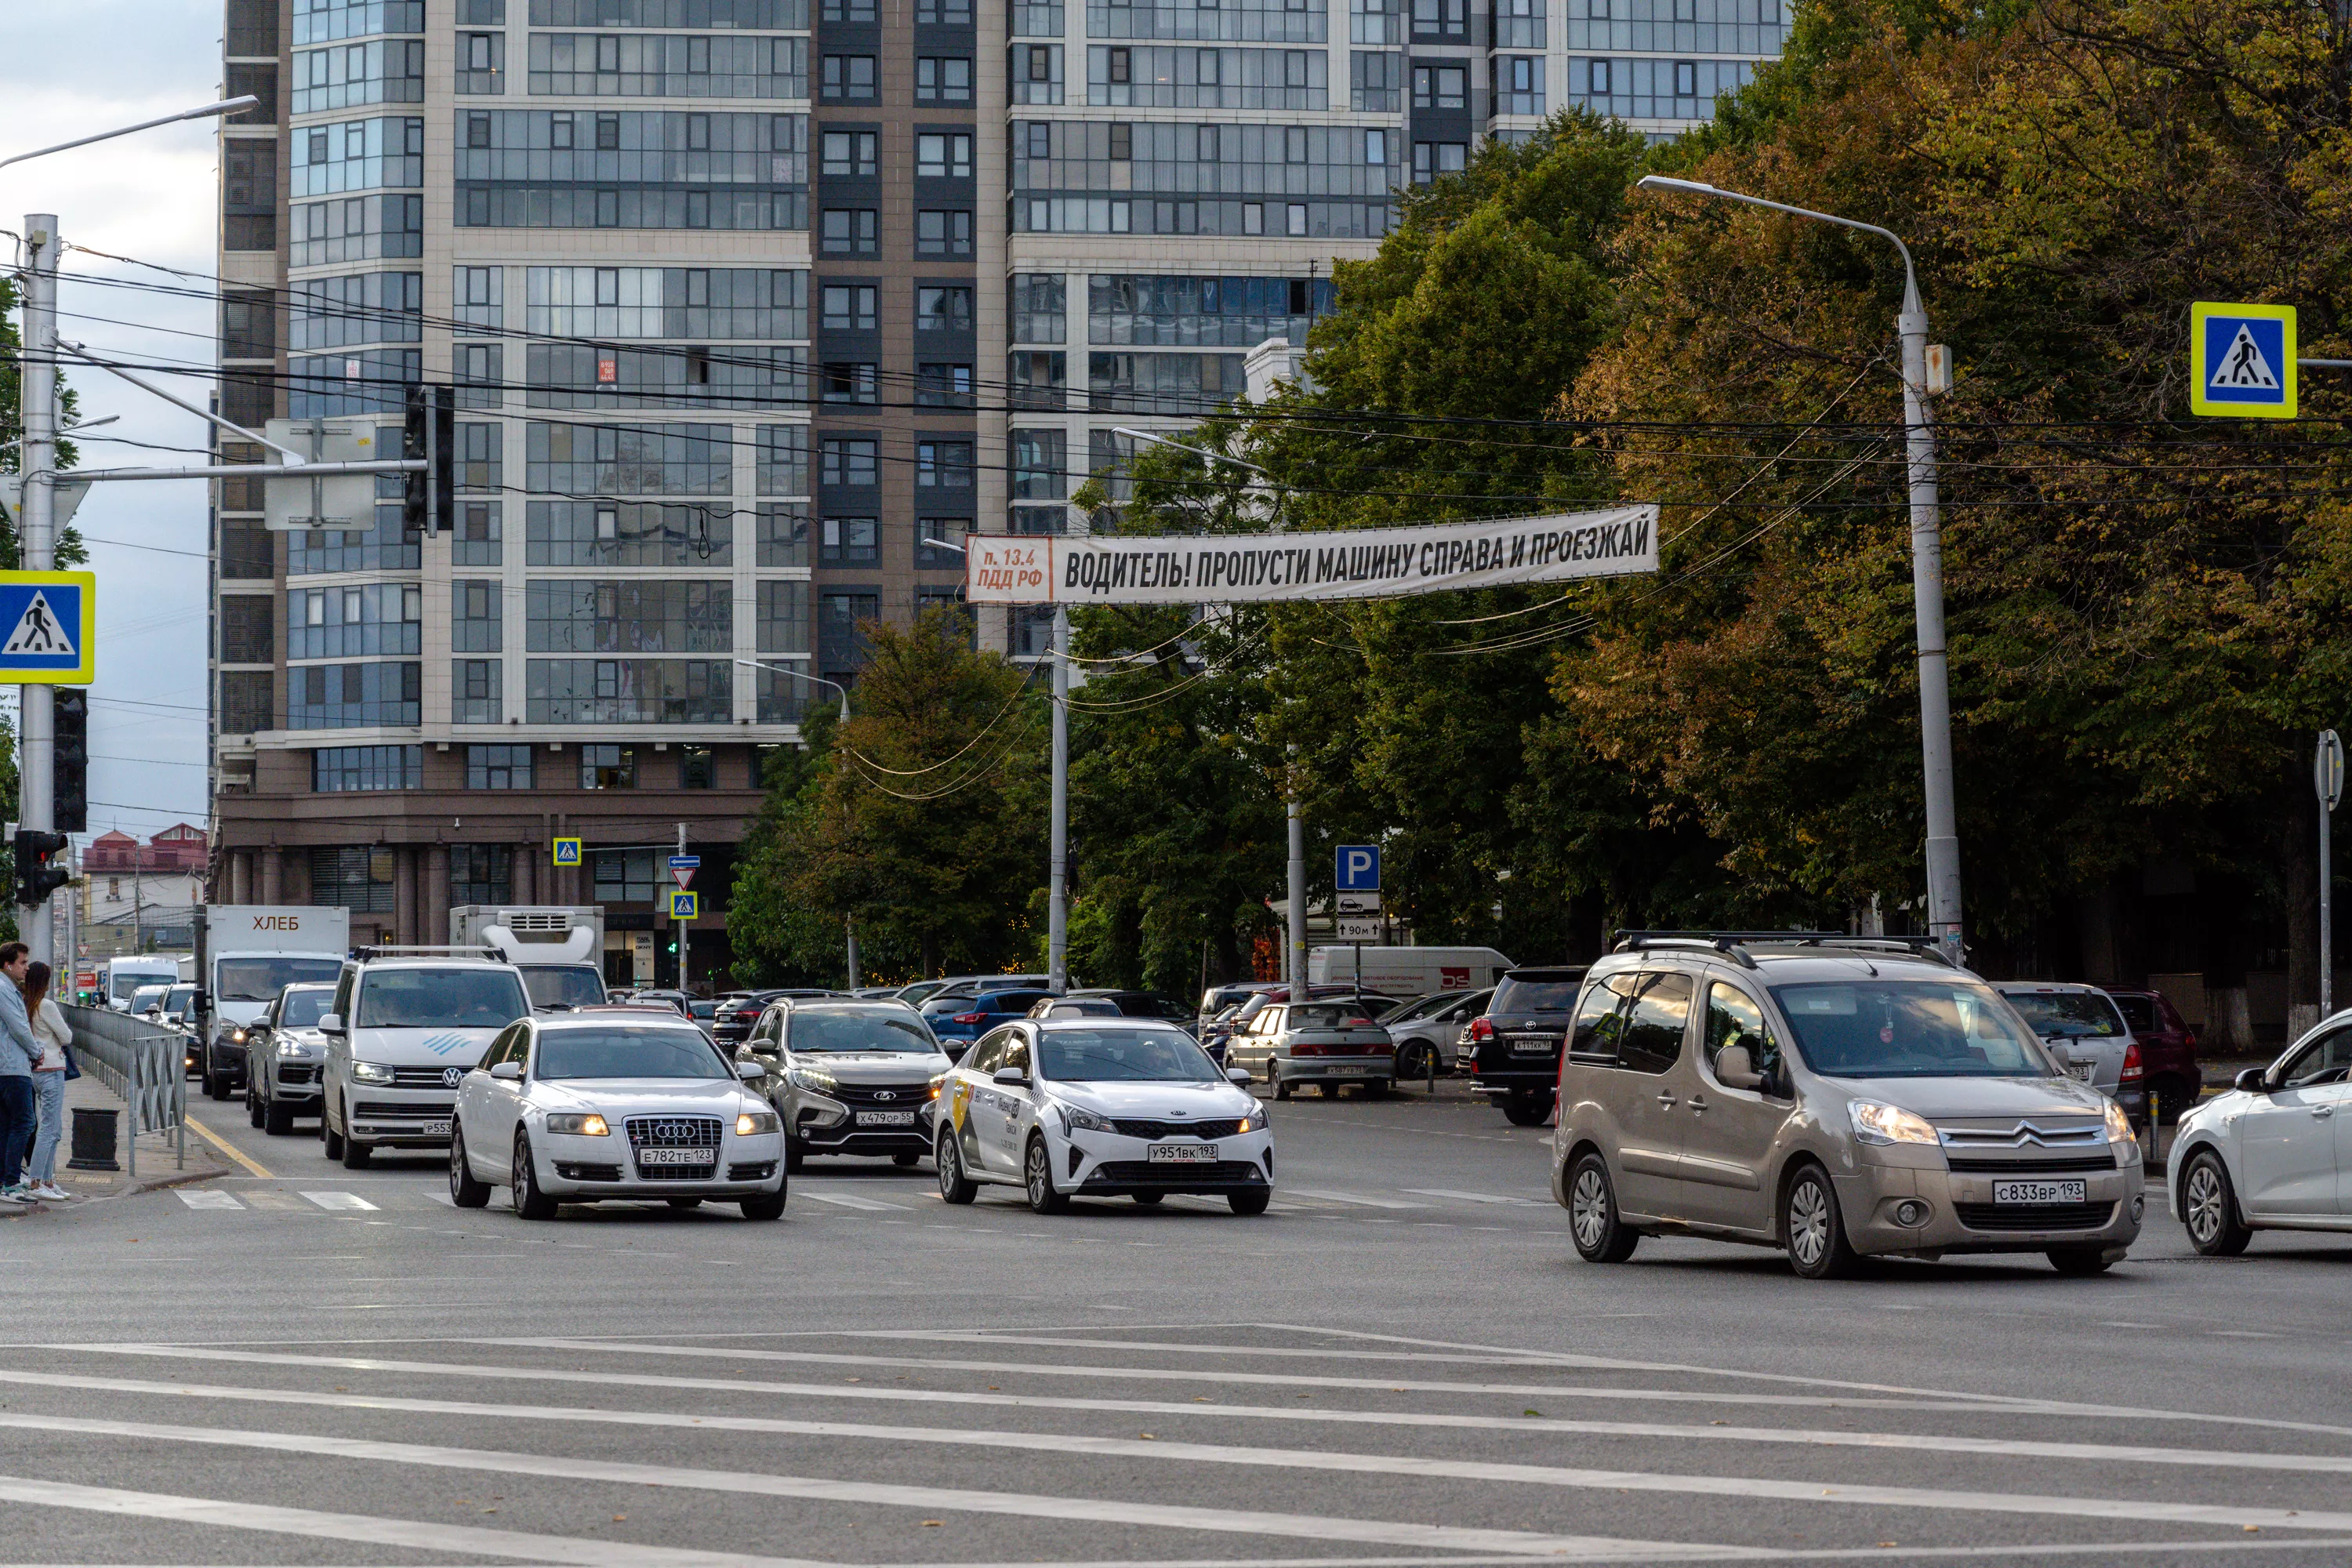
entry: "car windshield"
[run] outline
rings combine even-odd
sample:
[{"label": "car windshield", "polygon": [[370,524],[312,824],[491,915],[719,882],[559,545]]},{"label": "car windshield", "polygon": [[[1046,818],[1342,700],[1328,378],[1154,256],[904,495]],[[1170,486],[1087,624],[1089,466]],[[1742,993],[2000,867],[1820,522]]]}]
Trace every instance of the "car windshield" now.
[{"label": "car windshield", "polygon": [[651,1025],[551,1029],[540,1036],[533,1075],[541,1079],[732,1079],[732,1073],[699,1032],[670,1025]]},{"label": "car windshield", "polygon": [[1964,982],[1882,980],[1864,983],[1807,984],[1776,986],[1772,990],[1806,1063],[1817,1073],[1842,1078],[1952,1077],[2049,1077],[2053,1069],[1997,994],[1982,984]]},{"label": "car windshield", "polygon": [[513,973],[494,969],[394,968],[366,974],[361,982],[354,1027],[500,1027],[530,1013],[530,1005]]},{"label": "car windshield", "polygon": [[786,1045],[794,1052],[850,1052],[935,1053],[940,1048],[920,1021],[892,1009],[797,1009],[788,1016]]},{"label": "car windshield", "polygon": [[2117,995],[2113,998],[2135,1034],[2145,1035],[2157,1033],[2159,1029],[2153,998],[2145,996]]},{"label": "car windshield", "polygon": [[1339,1030],[1370,1026],[1372,1021],[1365,1008],[1350,1004],[1330,1005],[1318,1004],[1297,1005],[1289,1009],[1285,1026],[1293,1031],[1312,1030]]},{"label": "car windshield", "polygon": [[278,1024],[281,1027],[300,1029],[315,1027],[320,1018],[330,1011],[332,1000],[332,990],[323,989],[293,991],[287,994],[280,1007]]},{"label": "car windshield", "polygon": [[1573,979],[1553,981],[1520,980],[1507,977],[1497,984],[1487,1011],[1496,1016],[1553,1012],[1568,1012],[1573,1007],[1580,983]]},{"label": "car windshield", "polygon": [[1221,1073],[1200,1047],[1187,1036],[1171,1028],[1128,1028],[1118,1029],[1053,1028],[1041,1031],[1037,1048],[1042,1077],[1059,1081],[1142,1081],[1208,1082],[1219,1080]]},{"label": "car windshield", "polygon": [[341,958],[324,956],[313,958],[276,957],[224,959],[217,966],[218,984],[216,1000],[227,1002],[268,1002],[290,984],[332,982],[340,976]]},{"label": "car windshield", "polygon": [[2126,1034],[2123,1019],[2105,997],[2091,992],[2011,992],[2004,994],[2035,1032],[2044,1038],[2109,1038]]},{"label": "car windshield", "polygon": [[143,1012],[148,1006],[161,1005],[169,987],[160,986],[144,986],[135,991],[132,997],[131,1005],[134,1010]]},{"label": "car windshield", "polygon": [[581,964],[521,965],[525,989],[534,1007],[578,1007],[600,1005],[604,1001],[604,983],[600,973],[592,965]]},{"label": "car windshield", "polygon": [[176,1016],[188,1011],[193,1005],[195,989],[192,984],[171,987],[164,999],[164,1008],[167,1013]]}]

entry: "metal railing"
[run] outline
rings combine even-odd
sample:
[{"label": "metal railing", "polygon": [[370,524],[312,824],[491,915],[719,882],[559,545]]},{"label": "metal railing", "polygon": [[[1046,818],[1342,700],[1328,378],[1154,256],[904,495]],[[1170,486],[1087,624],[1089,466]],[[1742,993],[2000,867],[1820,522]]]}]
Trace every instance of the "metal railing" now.
[{"label": "metal railing", "polygon": [[138,1139],[142,1133],[162,1131],[171,1135],[178,1166],[185,1168],[187,1084],[185,1074],[186,1036],[123,1012],[67,1005],[63,1008],[74,1037],[74,1052],[82,1069],[119,1096],[126,1105],[127,1121],[123,1144],[129,1176],[136,1178]]}]

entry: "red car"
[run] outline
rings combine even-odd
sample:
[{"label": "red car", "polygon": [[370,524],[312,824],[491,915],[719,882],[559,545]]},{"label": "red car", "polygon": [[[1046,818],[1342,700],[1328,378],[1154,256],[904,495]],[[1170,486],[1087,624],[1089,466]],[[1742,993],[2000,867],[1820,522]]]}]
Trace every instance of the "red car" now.
[{"label": "red car", "polygon": [[2200,1098],[2203,1079],[2196,1058],[2197,1037],[2172,1003],[2159,992],[2106,988],[2131,1030],[2138,1052],[2147,1093],[2158,1106],[2161,1124],[2170,1126]]}]

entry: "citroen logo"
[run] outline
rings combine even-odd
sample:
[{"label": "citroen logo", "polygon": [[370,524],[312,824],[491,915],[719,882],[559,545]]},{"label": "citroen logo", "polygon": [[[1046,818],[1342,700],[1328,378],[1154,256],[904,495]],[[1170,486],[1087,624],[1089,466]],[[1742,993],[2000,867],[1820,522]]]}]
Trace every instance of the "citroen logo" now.
[{"label": "citroen logo", "polygon": [[897,1098],[895,1091],[886,1089],[876,1092],[872,1097],[877,1101],[893,1101]]},{"label": "citroen logo", "polygon": [[464,1076],[465,1069],[454,1067],[443,1069],[442,1078],[446,1086],[454,1089],[458,1087]]}]

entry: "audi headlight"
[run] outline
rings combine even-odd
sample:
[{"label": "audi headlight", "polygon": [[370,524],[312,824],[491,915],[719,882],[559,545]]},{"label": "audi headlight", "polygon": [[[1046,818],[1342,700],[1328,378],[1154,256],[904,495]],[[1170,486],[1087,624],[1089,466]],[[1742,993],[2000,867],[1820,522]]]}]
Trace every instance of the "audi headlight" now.
[{"label": "audi headlight", "polygon": [[546,1131],[551,1134],[594,1136],[609,1135],[610,1129],[604,1118],[596,1113],[579,1114],[550,1114],[545,1119]]},{"label": "audi headlight", "polygon": [[1102,1132],[1116,1132],[1117,1129],[1110,1120],[1089,1110],[1063,1102],[1058,1108],[1066,1132],[1082,1130]]},{"label": "audi headlight", "polygon": [[1241,1119],[1241,1131],[1244,1132],[1265,1130],[1269,1126],[1269,1117],[1267,1109],[1264,1102],[1254,1102],[1251,1110]]},{"label": "audi headlight", "polygon": [[389,1084],[394,1081],[395,1075],[394,1069],[386,1065],[362,1061],[353,1061],[351,1066],[351,1075],[356,1081],[377,1084]]},{"label": "audi headlight", "polygon": [[2127,1115],[2120,1104],[2109,1100],[2105,1108],[2105,1115],[2107,1139],[2112,1143],[2136,1142],[2136,1136]]},{"label": "audi headlight", "polygon": [[794,1087],[823,1094],[831,1095],[838,1091],[838,1082],[833,1076],[807,1068],[793,1068],[786,1075],[789,1082]]},{"label": "audi headlight", "polygon": [[1900,1108],[1881,1103],[1857,1100],[1849,1102],[1849,1116],[1857,1140],[1867,1144],[1921,1143],[1933,1145],[1939,1142],[1936,1130],[1920,1116]]},{"label": "audi headlight", "polygon": [[735,1124],[735,1131],[738,1136],[748,1136],[778,1131],[780,1125],[779,1119],[775,1113],[769,1111],[740,1113]]}]

